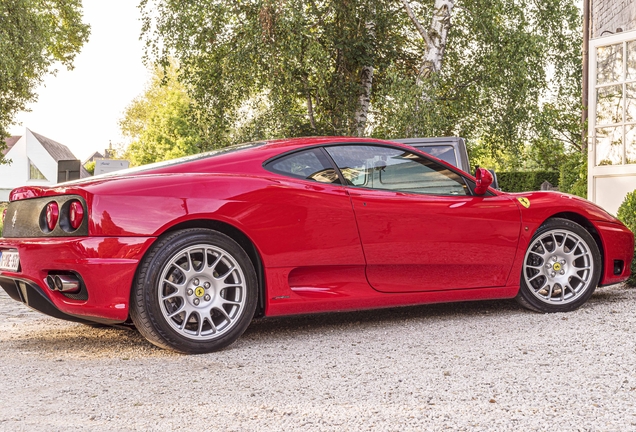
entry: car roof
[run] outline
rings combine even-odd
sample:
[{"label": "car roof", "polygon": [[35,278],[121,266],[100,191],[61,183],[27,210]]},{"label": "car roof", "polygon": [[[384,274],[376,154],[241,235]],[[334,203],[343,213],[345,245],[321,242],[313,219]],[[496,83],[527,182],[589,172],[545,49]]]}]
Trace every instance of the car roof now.
[{"label": "car roof", "polygon": [[263,162],[292,151],[324,145],[347,144],[374,144],[389,145],[397,147],[411,148],[410,146],[385,140],[370,138],[335,136],[325,137],[307,137],[280,139],[247,143],[219,149],[214,151],[127,169],[113,172],[90,178],[83,181],[79,180],[71,183],[82,183],[116,177],[176,173],[205,173],[259,174],[263,172]]},{"label": "car roof", "polygon": [[256,166],[260,167],[265,161],[287,153],[317,146],[343,144],[372,144],[391,145],[408,148],[407,146],[389,141],[369,138],[334,136],[327,137],[308,137],[281,139],[247,143],[219,149],[218,152],[210,152],[156,164],[156,167],[148,166],[148,171],[139,166],[141,171],[150,172],[164,172],[181,171],[179,165],[186,165],[188,169],[195,169],[207,167],[216,172],[228,172],[232,171],[247,172],[253,172]]},{"label": "car roof", "polygon": [[367,143],[390,144],[394,144],[393,142],[385,140],[370,138],[343,136],[329,136],[325,137],[310,137],[290,138],[264,141],[264,145],[252,148],[250,151],[264,151],[268,152],[274,150],[283,153],[287,151],[299,148],[309,147],[321,145],[348,143]]}]

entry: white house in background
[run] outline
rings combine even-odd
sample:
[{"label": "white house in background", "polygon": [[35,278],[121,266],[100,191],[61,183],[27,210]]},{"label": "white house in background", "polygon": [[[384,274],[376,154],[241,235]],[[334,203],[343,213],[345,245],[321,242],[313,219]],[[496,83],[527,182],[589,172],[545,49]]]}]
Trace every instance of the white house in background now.
[{"label": "white house in background", "polygon": [[[27,185],[52,185],[57,183],[58,173],[58,162],[64,160],[73,160],[77,159],[69,149],[64,145],[31,131],[26,127],[24,136],[13,136],[5,140],[8,148],[3,151],[5,158],[13,161],[8,165],[0,165],[0,202],[8,200],[10,191],[17,187]],[[82,166],[80,175],[82,178],[90,175]]]}]

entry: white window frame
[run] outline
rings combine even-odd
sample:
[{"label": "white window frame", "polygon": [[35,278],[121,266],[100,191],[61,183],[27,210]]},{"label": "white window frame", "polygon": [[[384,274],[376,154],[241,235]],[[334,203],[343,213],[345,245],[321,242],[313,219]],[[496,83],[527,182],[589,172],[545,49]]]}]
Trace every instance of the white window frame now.
[{"label": "white window frame", "polygon": [[[604,178],[632,176],[636,176],[636,164],[606,165],[596,166],[596,125],[597,81],[597,49],[600,47],[621,43],[625,44],[629,41],[636,40],[636,30],[633,31],[623,32],[608,36],[589,40],[589,75],[588,93],[589,97],[588,102],[588,199],[594,202],[597,202],[595,179],[600,177]],[[625,160],[625,128],[623,128],[623,163]],[[623,67],[625,72],[627,59],[623,55]],[[623,111],[623,121],[621,125],[626,124]],[[613,127],[610,124],[606,127]],[[628,96],[624,92],[624,97]]]},{"label": "white window frame", "polygon": [[[48,180],[46,177],[33,161],[29,158],[27,156],[28,166],[28,181],[30,182],[34,181],[36,182],[40,182],[44,181],[48,182]],[[42,178],[32,178],[31,173],[31,166],[33,166],[42,176]]]}]

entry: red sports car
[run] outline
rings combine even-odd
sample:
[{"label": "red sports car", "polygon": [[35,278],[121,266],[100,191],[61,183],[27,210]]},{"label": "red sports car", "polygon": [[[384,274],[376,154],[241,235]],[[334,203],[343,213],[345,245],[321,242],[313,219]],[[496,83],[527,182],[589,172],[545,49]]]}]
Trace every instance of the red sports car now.
[{"label": "red sports car", "polygon": [[616,218],[584,199],[558,192],[503,193],[489,188],[491,177],[488,171],[478,168],[475,177],[406,145],[372,139],[328,137],[295,139],[253,143],[51,187],[24,187],[13,190],[4,221],[4,238],[0,239],[0,284],[12,298],[55,317],[76,321],[113,324],[131,321],[148,340],[159,346],[187,353],[211,352],[235,342],[255,316],[271,316],[468,300],[516,298],[522,305],[542,313],[576,310],[591,296],[597,285],[615,284],[628,278],[634,247],[634,235]]}]

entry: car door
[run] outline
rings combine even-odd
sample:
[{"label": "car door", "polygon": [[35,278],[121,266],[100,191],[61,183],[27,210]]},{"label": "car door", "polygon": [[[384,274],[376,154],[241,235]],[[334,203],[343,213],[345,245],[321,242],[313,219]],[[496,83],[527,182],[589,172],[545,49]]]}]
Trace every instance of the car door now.
[{"label": "car door", "polygon": [[367,278],[373,289],[384,292],[404,292],[493,287],[505,285],[516,253],[521,222],[519,209],[511,199],[499,195],[474,196],[467,179],[443,165],[414,152],[395,147],[370,145],[342,145],[325,147],[347,181],[365,257]]},{"label": "car door", "polygon": [[341,184],[340,177],[326,154],[318,147],[287,154],[267,162],[264,168],[279,176],[267,189],[258,191],[258,196],[241,198],[251,204],[258,202],[259,206],[252,205],[244,223],[252,228],[251,233],[256,243],[260,245],[263,254],[267,255],[269,267],[352,266],[360,274],[365,263],[354,214],[347,191]]}]

